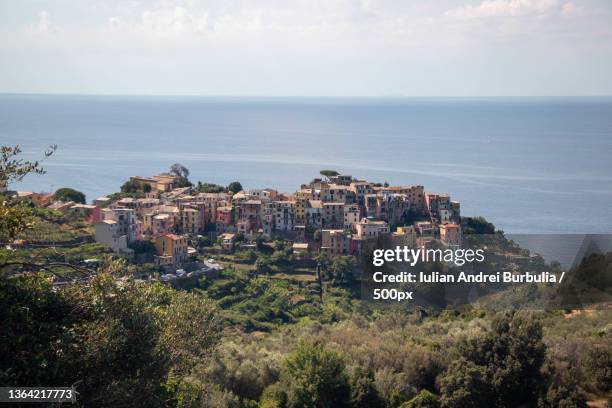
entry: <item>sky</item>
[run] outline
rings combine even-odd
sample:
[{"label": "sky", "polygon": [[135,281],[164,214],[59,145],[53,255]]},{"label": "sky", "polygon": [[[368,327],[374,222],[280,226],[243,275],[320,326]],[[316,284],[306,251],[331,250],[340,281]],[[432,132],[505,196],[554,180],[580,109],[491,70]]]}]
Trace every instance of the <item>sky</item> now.
[{"label": "sky", "polygon": [[184,0],[7,0],[0,2],[0,93],[282,96],[572,96],[612,95],[612,1],[606,0]]}]

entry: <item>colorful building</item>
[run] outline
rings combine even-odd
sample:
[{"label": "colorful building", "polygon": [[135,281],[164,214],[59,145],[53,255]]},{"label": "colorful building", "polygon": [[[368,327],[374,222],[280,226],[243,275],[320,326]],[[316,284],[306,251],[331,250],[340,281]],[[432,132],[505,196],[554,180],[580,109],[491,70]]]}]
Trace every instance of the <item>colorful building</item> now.
[{"label": "colorful building", "polygon": [[188,250],[187,239],[186,235],[167,234],[158,236],[155,240],[155,246],[157,255],[156,260],[157,264],[166,268],[179,268],[187,259]]}]

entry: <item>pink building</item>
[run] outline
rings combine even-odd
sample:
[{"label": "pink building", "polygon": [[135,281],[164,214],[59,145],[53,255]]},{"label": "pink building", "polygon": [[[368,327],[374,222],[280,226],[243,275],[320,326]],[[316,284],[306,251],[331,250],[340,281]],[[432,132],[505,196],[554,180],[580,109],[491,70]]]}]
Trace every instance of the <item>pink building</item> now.
[{"label": "pink building", "polygon": [[216,226],[218,232],[224,232],[228,230],[233,224],[233,212],[232,207],[228,206],[218,207],[216,217]]}]

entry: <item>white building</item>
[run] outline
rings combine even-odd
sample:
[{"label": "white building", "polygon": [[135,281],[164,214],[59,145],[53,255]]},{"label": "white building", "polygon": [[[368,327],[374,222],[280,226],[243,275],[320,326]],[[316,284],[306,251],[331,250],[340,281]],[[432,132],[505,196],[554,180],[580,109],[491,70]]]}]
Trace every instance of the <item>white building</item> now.
[{"label": "white building", "polygon": [[132,242],[136,240],[136,227],[134,210],[123,208],[115,208],[111,209],[105,209],[100,212],[101,216],[101,221],[95,224],[95,237],[96,241],[111,249],[116,252],[120,253],[129,252],[128,245]]},{"label": "white building", "polygon": [[357,223],[356,226],[357,237],[361,239],[375,239],[380,235],[389,233],[389,228],[388,224],[384,221],[377,221],[366,218],[363,218],[361,222]]},{"label": "white building", "polygon": [[118,222],[113,220],[103,220],[95,225],[95,241],[110,249],[112,249],[115,253],[130,255],[133,251],[128,248],[128,240],[126,235],[122,234],[122,230]]},{"label": "white building", "polygon": [[275,229],[283,231],[292,231],[295,224],[296,215],[296,211],[295,202],[291,201],[276,201],[275,204],[276,209],[275,214]]}]

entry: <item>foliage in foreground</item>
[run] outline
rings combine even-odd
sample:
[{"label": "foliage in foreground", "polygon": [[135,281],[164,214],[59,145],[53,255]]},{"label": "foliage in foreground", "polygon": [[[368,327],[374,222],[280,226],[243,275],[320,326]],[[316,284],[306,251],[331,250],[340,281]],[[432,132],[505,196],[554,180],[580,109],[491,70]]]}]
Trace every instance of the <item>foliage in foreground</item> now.
[{"label": "foliage in foreground", "polygon": [[0,386],[22,386],[26,384],[65,386],[75,385],[85,406],[121,406],[130,400],[130,405],[147,407],[166,406],[175,399],[175,388],[169,386],[169,379],[189,372],[195,366],[209,357],[221,336],[213,304],[201,295],[175,291],[159,284],[141,283],[120,279],[103,271],[86,286],[75,285],[63,290],[54,290],[51,281],[41,274],[15,277],[0,276],[0,347],[3,351],[0,360]]}]

